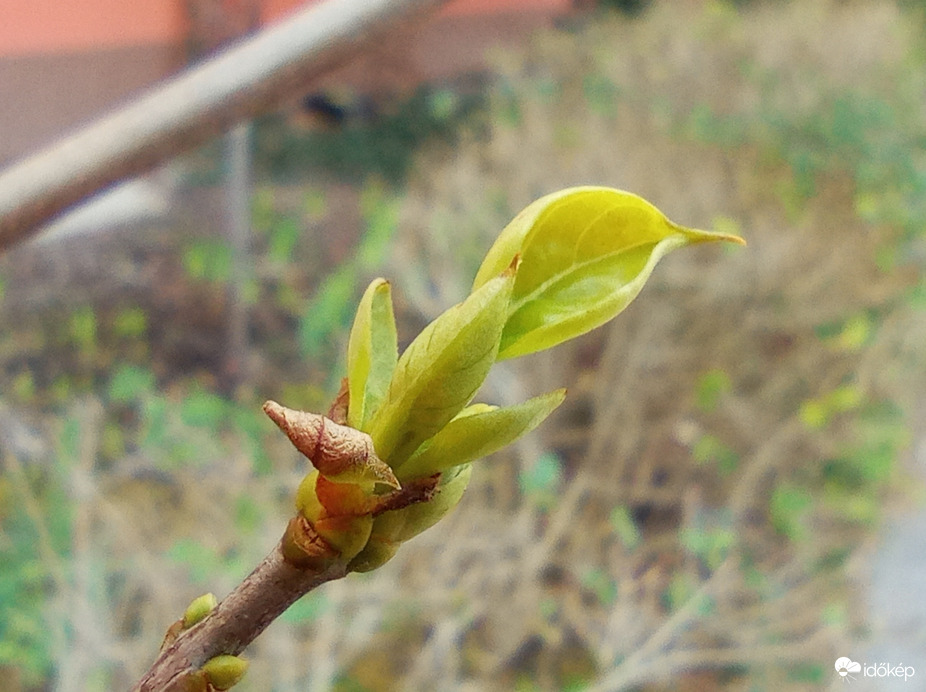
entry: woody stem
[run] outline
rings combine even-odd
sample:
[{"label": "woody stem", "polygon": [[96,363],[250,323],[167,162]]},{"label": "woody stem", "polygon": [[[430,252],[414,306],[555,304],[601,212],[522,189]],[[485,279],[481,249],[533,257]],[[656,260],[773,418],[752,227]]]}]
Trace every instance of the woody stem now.
[{"label": "woody stem", "polygon": [[220,654],[238,654],[295,601],[322,583],[344,577],[347,572],[346,565],[337,560],[320,569],[300,569],[285,561],[279,542],[254,570],[203,620],[183,633],[170,645],[163,649],[148,671],[130,692],[160,692],[170,689],[172,684],[186,673],[198,670],[206,661]]}]

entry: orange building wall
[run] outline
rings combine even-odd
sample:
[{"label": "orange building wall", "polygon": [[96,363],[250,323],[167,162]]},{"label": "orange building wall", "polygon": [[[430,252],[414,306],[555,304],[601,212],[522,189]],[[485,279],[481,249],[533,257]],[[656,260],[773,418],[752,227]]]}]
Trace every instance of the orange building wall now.
[{"label": "orange building wall", "polygon": [[[188,59],[190,32],[185,0],[0,0],[0,167],[56,139],[181,68]],[[422,82],[437,81],[485,69],[484,53],[494,46],[514,44],[571,7],[573,0],[450,0],[433,20],[418,24],[384,42],[360,50],[353,61],[312,84],[312,89],[345,84],[362,91],[409,89]],[[269,22],[305,4],[299,0],[253,0],[261,2],[263,21]],[[202,0],[214,5],[225,2],[247,4],[252,0]]]},{"label": "orange building wall", "polygon": [[[186,19],[182,0],[149,0],[142,2],[127,0],[0,0],[0,56],[16,56],[60,53],[144,45],[178,43],[185,37]],[[440,9],[445,14],[467,14],[530,10],[549,12],[565,11],[571,5],[570,0],[453,0]],[[291,11],[298,6],[320,0],[264,0],[262,14],[266,21],[271,21]]]},{"label": "orange building wall", "polygon": [[182,3],[175,0],[151,0],[147,2],[129,2],[125,0],[0,0],[0,55],[6,56],[56,53],[170,42],[183,36],[185,21]]}]

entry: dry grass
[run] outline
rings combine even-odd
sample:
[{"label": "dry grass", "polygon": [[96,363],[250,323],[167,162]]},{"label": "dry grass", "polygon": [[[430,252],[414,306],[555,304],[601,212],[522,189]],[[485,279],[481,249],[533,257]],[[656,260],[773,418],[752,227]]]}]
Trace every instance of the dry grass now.
[{"label": "dry grass", "polygon": [[[816,194],[796,211],[788,206],[789,167],[757,144],[724,149],[686,136],[687,115],[706,104],[719,114],[746,114],[787,103],[795,114],[825,108],[840,88],[880,95],[909,53],[911,40],[895,10],[885,4],[813,2],[766,6],[740,18],[718,6],[694,7],[662,2],[639,23],[615,22],[539,38],[530,54],[505,59],[493,120],[463,148],[434,152],[417,166],[421,174],[409,192],[407,231],[394,270],[420,267],[413,302],[427,316],[461,295],[470,274],[459,261],[477,254],[514,210],[552,189],[573,184],[609,184],[639,192],[684,223],[705,227],[734,223],[751,243],[746,251],[726,254],[715,248],[694,249],[669,258],[637,302],[604,331],[513,368],[491,393],[505,401],[564,383],[573,384],[566,408],[546,430],[544,445],[562,455],[568,473],[553,508],[542,512],[517,491],[517,472],[538,454],[535,446],[484,469],[444,537],[435,531],[427,548],[409,547],[403,559],[433,585],[427,565],[442,542],[450,551],[480,535],[472,557],[460,556],[441,592],[467,581],[475,583],[465,615],[446,612],[419,657],[435,652],[430,685],[461,669],[481,689],[509,689],[520,673],[540,689],[559,689],[576,660],[597,672],[596,691],[647,684],[804,689],[810,680],[790,677],[804,665],[829,673],[830,662],[861,632],[862,619],[847,613],[865,578],[856,560],[832,558],[864,542],[867,529],[822,501],[804,518],[804,538],[789,540],[771,525],[770,506],[775,489],[793,484],[820,495],[824,465],[863,435],[850,416],[820,431],[800,420],[801,404],[849,382],[868,400],[913,405],[917,391],[905,367],[923,355],[904,332],[924,326],[896,300],[915,279],[908,271],[884,272],[875,262],[878,249],[896,238],[890,229],[865,223],[854,213],[856,191],[848,171],[820,179]],[[869,310],[887,315],[877,338],[862,349],[843,349],[820,338],[817,328]],[[713,411],[698,410],[695,393],[701,376],[717,369],[731,382]],[[690,536],[714,530],[734,538],[713,565],[693,552]],[[608,520],[615,507],[628,508],[643,532],[643,542],[628,550]],[[699,440],[718,438],[736,459],[732,472],[697,461]],[[600,82],[617,85],[613,106],[598,108],[585,89]],[[601,573],[617,587],[614,602],[599,602],[589,585]],[[436,633],[455,629],[456,647],[448,647]],[[910,359],[901,365],[897,347],[904,342]]]}]

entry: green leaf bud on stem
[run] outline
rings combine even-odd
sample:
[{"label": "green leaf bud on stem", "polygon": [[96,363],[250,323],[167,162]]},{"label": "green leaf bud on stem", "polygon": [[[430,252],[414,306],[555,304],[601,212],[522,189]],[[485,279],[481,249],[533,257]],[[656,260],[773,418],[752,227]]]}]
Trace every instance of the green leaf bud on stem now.
[{"label": "green leaf bud on stem", "polygon": [[396,540],[403,542],[408,540],[434,525],[455,508],[461,499],[470,481],[472,470],[472,464],[466,464],[451,469],[442,474],[433,499],[426,502],[411,505],[398,511],[406,514],[401,529],[396,532]]},{"label": "green leaf bud on stem", "polygon": [[208,593],[193,600],[185,611],[183,618],[183,629],[188,629],[202,620],[217,606],[217,600],[214,594]]},{"label": "green leaf bud on stem", "polygon": [[246,673],[249,662],[237,656],[224,654],[212,658],[205,663],[201,669],[214,689],[221,691],[228,690],[240,681]]},{"label": "green leaf bud on stem", "polygon": [[348,565],[349,571],[364,572],[370,571],[384,564],[394,556],[399,546],[436,523],[445,516],[458,504],[469,482],[472,470],[472,466],[468,464],[451,469],[442,475],[436,487],[428,491],[427,499],[395,509],[385,511],[374,518],[371,533],[365,547]]}]

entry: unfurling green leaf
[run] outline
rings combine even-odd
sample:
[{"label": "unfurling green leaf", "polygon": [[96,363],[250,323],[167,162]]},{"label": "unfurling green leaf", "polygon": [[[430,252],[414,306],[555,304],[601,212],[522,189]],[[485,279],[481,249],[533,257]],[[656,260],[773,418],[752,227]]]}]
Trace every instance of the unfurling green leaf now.
[{"label": "unfurling green leaf", "polygon": [[446,311],[421,332],[399,359],[384,400],[369,422],[368,428],[379,456],[394,468],[398,467],[424,442],[440,430],[466,406],[482,384],[497,355],[499,341],[507,315],[508,304],[515,278],[514,262],[501,275],[487,281],[464,301]]},{"label": "unfurling green leaf", "polygon": [[397,335],[389,283],[381,278],[375,280],[369,285],[360,301],[350,334],[348,346],[348,378],[349,392],[348,425],[364,431],[365,425],[384,397],[397,361]]},{"label": "unfurling green leaf", "polygon": [[439,432],[414,453],[410,459],[402,465],[397,475],[401,481],[428,476],[455,466],[476,460],[502,448],[539,425],[565,398],[565,389],[560,389],[531,399],[521,404],[502,408],[475,405],[465,409]]},{"label": "unfurling green leaf", "polygon": [[498,355],[499,360],[527,354],[551,347],[591,330],[612,319],[637,296],[659,259],[672,250],[689,244],[719,240],[743,243],[737,236],[685,228],[670,221],[655,207],[634,194],[604,187],[581,187],[567,189],[545,196],[525,208],[502,232],[488,253],[474,280],[474,291],[496,276],[519,255],[521,260]]},{"label": "unfurling green leaf", "polygon": [[[359,303],[348,345],[347,379],[327,417],[291,410],[269,401],[263,408],[315,467],[296,491],[297,515],[290,521],[280,547],[286,560],[299,569],[323,569],[337,561],[352,571],[369,571],[389,561],[401,544],[435,524],[459,502],[471,476],[471,462],[504,447],[537,426],[563,401],[565,390],[554,391],[514,406],[469,405],[495,361],[549,348],[611,320],[636,297],[661,257],[678,247],[705,241],[743,242],[733,234],[693,230],[673,224],[655,207],[633,194],[609,188],[583,187],[556,192],[531,204],[504,229],[477,273],[470,296],[435,319],[399,357],[390,286],[383,278],[371,282]],[[548,452],[518,478],[524,493],[542,509],[552,503],[562,482],[562,461]],[[631,529],[613,521],[629,546],[634,540]]]}]

